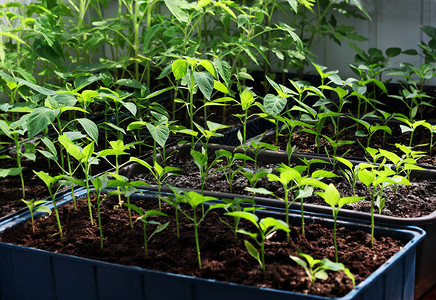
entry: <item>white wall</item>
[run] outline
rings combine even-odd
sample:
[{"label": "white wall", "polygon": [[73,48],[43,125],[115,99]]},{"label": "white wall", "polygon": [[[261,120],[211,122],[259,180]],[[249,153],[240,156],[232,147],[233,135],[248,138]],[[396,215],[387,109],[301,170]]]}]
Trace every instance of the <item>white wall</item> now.
[{"label": "white wall", "polygon": [[[372,47],[378,48],[384,50],[390,47],[399,47],[403,50],[410,49],[415,49],[419,51],[418,45],[422,40],[427,41],[426,35],[420,29],[420,25],[427,25],[436,26],[436,0],[360,0],[370,15],[373,21],[348,19],[341,15],[337,16],[339,22],[352,25],[356,27],[358,33],[368,38],[368,41],[356,43],[359,47],[366,50]],[[344,78],[354,75],[348,65],[354,62],[354,51],[350,50],[346,42],[341,47],[330,40],[324,40],[318,45],[314,52],[318,55],[318,62],[332,70],[336,69],[340,70],[340,74]],[[392,59],[393,65],[398,65],[402,62],[409,62],[415,65],[418,65],[424,62],[423,57],[415,56],[401,55]]]}]

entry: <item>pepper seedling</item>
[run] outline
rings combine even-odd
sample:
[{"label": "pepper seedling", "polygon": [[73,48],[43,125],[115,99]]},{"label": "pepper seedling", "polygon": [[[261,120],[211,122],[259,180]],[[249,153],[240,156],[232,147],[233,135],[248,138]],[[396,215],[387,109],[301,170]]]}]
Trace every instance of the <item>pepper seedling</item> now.
[{"label": "pepper seedling", "polygon": [[258,230],[257,234],[250,232],[240,228],[237,232],[247,235],[254,239],[256,243],[260,248],[260,251],[251,243],[247,240],[244,241],[248,253],[258,261],[264,272],[266,271],[265,258],[265,244],[266,240],[272,236],[277,230],[282,230],[289,234],[290,228],[284,221],[276,219],[271,217],[267,217],[260,220],[255,214],[248,212],[238,211],[240,212],[229,212],[225,214],[227,215],[244,219],[250,221]]},{"label": "pepper seedling", "polygon": [[[164,217],[168,217],[168,215],[160,211],[156,210],[150,210],[146,211],[143,209],[132,204],[126,203],[122,203],[128,208],[133,210],[139,214],[138,220],[140,220],[143,222],[144,242],[144,247],[145,255],[148,256],[148,243],[151,238],[157,233],[161,232],[167,228],[170,222],[169,221],[163,224],[157,221],[153,220],[147,220],[148,217],[160,216]],[[153,232],[149,235],[147,235],[147,225],[155,225],[156,227]]]},{"label": "pepper seedling", "polygon": [[33,234],[35,234],[36,230],[34,222],[34,217],[37,212],[46,213],[50,214],[51,213],[51,209],[46,205],[45,204],[50,202],[51,201],[43,200],[36,200],[35,202],[35,199],[27,200],[21,199],[25,203],[29,210],[31,217],[31,219]]},{"label": "pepper seedling", "polygon": [[338,253],[337,238],[336,234],[337,230],[337,220],[340,209],[346,204],[356,202],[358,202],[366,197],[358,197],[354,196],[348,197],[341,197],[339,192],[335,186],[331,182],[327,187],[324,192],[315,192],[323,198],[326,203],[330,205],[332,209],[332,213],[334,221],[334,225],[333,232],[334,236],[335,258],[338,263]]},{"label": "pepper seedling", "polygon": [[316,279],[325,280],[328,278],[328,273],[325,271],[343,271],[352,281],[354,288],[355,284],[355,280],[354,276],[349,269],[344,267],[343,263],[333,262],[326,258],[321,260],[312,258],[312,256],[302,253],[300,249],[297,254],[305,259],[304,260],[299,257],[290,255],[290,258],[299,265],[304,268],[305,272],[309,276],[311,285],[311,289],[313,289]]}]

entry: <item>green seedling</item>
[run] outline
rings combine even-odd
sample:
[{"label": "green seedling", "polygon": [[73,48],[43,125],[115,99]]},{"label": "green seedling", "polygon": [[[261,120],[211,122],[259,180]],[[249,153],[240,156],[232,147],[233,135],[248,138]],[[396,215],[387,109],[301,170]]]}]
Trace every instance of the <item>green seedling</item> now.
[{"label": "green seedling", "polygon": [[241,153],[231,153],[231,152],[224,149],[220,149],[215,151],[215,155],[217,159],[222,159],[222,157],[225,161],[225,164],[223,166],[219,167],[217,171],[223,171],[224,175],[226,179],[229,184],[230,193],[232,193],[233,187],[233,181],[236,176],[236,175],[242,170],[236,167],[237,165],[236,161],[239,160],[252,160],[250,159],[252,158],[245,154]]},{"label": "green seedling", "polygon": [[[34,161],[36,159],[35,152],[36,145],[27,141],[29,140],[21,138],[26,132],[26,125],[24,122],[24,116],[20,120],[10,123],[4,120],[0,120],[0,132],[2,132],[10,139],[14,142],[16,155],[16,160],[17,168],[0,169],[2,176],[11,176],[18,175],[20,176],[22,193],[22,199],[25,199],[25,185],[23,173],[23,168],[21,162],[23,157]],[[23,153],[21,149],[23,145],[25,150]]]},{"label": "green seedling", "polygon": [[[213,174],[209,172],[215,165],[221,162],[221,160],[216,158],[209,164],[208,161],[208,156],[206,152],[205,153],[205,148],[201,148],[201,152],[191,149],[190,153],[194,161],[194,164],[198,167],[200,175],[201,189],[202,194],[204,194],[204,189],[207,183],[208,178]],[[217,170],[213,171],[217,173]]]},{"label": "green seedling", "polygon": [[26,200],[22,199],[22,200],[26,205],[28,208],[31,215],[31,219],[33,234],[35,234],[36,230],[34,222],[34,218],[35,214],[39,212],[42,213],[46,213],[50,214],[51,213],[51,209],[46,205],[45,204],[50,202],[51,201],[43,200],[37,200],[35,201],[34,199],[30,200]]},{"label": "green seedling", "polygon": [[[327,141],[332,148],[333,150],[333,154],[332,152],[333,158],[336,157],[338,149],[341,146],[351,145],[356,141],[342,140],[336,141],[331,138],[327,136],[323,135],[323,136]],[[336,160],[332,159],[331,160],[331,155],[328,150],[326,146],[325,147],[325,152],[327,156],[330,160],[332,164],[334,171],[336,167]],[[341,155],[344,156],[348,153],[350,149],[348,149]]]},{"label": "green seedling", "polygon": [[335,161],[336,160],[346,167],[346,168],[339,167],[339,169],[344,176],[345,178],[352,188],[353,194],[353,196],[356,196],[355,190],[358,178],[358,174],[360,170],[359,165],[355,165],[350,161],[344,157],[340,157],[334,156]]},{"label": "green seedling", "polygon": [[[211,61],[203,59],[202,60],[185,56],[183,58],[177,59],[172,62],[171,67],[172,74],[174,75],[175,80],[181,80],[181,85],[186,87],[188,94],[188,101],[182,101],[186,107],[189,119],[190,130],[194,132],[194,115],[199,110],[195,110],[194,96],[199,90],[209,102],[204,105],[205,112],[207,106],[215,104],[219,105],[228,100],[226,97],[213,100],[211,98],[214,88],[217,89],[217,87],[222,85],[217,84],[219,71],[217,72],[215,65]],[[194,147],[194,135],[192,135],[192,147]],[[204,69],[204,71],[199,71],[200,69]]]},{"label": "green seedling", "polygon": [[247,231],[243,229],[239,229],[238,233],[244,234],[249,236],[255,240],[256,244],[260,247],[260,251],[250,242],[246,239],[244,242],[247,249],[248,253],[258,261],[264,272],[266,271],[265,258],[265,243],[276,231],[281,230],[285,231],[286,233],[290,233],[290,228],[284,221],[276,219],[271,217],[267,217],[260,220],[255,214],[248,212],[240,212],[229,212],[225,214],[227,215],[244,219],[250,222],[257,228],[258,232],[254,233]]},{"label": "green seedling", "polygon": [[[299,132],[310,132],[310,128],[315,126],[314,125],[290,118],[283,116],[277,116],[274,115],[269,118],[270,122],[272,117],[278,124],[283,124],[278,132],[276,132],[276,146],[278,143],[279,136],[285,136],[287,141],[286,147],[286,151],[288,155],[288,162],[290,165],[292,155],[295,150],[296,146],[291,144],[293,144],[293,135]],[[300,128],[299,130],[295,130],[296,128]],[[285,134],[281,132],[287,131]],[[292,110],[294,108],[294,107],[290,109]]]},{"label": "green seedling", "polygon": [[[410,182],[410,176],[412,171],[415,170],[424,170],[426,169],[418,165],[417,164],[419,159],[425,156],[425,152],[421,151],[415,151],[410,147],[396,143],[395,146],[403,152],[405,154],[401,157],[402,165],[403,163],[402,170],[406,173],[406,177]],[[410,186],[408,186],[408,192],[410,192]]]},{"label": "green seedling", "polygon": [[352,281],[354,288],[355,284],[355,279],[353,275],[348,268],[347,268],[341,263],[333,262],[326,258],[321,260],[315,259],[311,256],[303,253],[299,249],[298,255],[304,258],[304,260],[297,256],[290,256],[291,259],[299,265],[304,268],[305,272],[309,276],[311,285],[311,289],[313,289],[316,279],[325,280],[328,278],[328,273],[325,271],[343,271]]},{"label": "green seedling", "polygon": [[355,134],[358,137],[362,137],[366,138],[366,146],[363,146],[359,140],[358,139],[359,145],[360,143],[363,148],[368,148],[371,142],[371,140],[374,134],[378,131],[382,131],[391,135],[392,131],[390,127],[383,125],[379,125],[375,124],[373,125],[361,119],[357,119],[357,118],[350,116],[349,117],[357,123],[363,126],[366,130],[366,132],[362,130],[358,129]]},{"label": "green seedling", "polygon": [[127,130],[129,131],[138,130],[138,138],[140,137],[141,129],[145,126],[153,139],[153,159],[156,160],[158,149],[157,145],[159,145],[162,149],[161,153],[165,162],[165,152],[166,144],[170,135],[171,124],[176,121],[169,121],[167,115],[151,110],[150,113],[153,117],[152,122],[138,121],[133,122],[128,125]]},{"label": "green seedling", "polygon": [[[163,223],[163,224],[157,221],[153,220],[147,220],[147,218],[152,217],[158,216],[163,217],[168,217],[168,215],[158,210],[150,210],[146,211],[143,209],[132,204],[127,203],[123,203],[125,206],[139,214],[140,217],[137,219],[143,221],[144,243],[144,247],[145,255],[148,256],[148,243],[153,236],[157,233],[161,232],[167,228],[170,222]],[[153,232],[149,236],[147,233],[147,225],[155,225],[156,227]]]},{"label": "green seedling", "polygon": [[412,145],[414,133],[419,126],[424,126],[425,121],[424,120],[410,121],[406,118],[399,116],[397,116],[394,118],[405,123],[406,125],[401,124],[400,127],[402,133],[410,132],[409,143],[409,147],[412,147]]},{"label": "green seedling", "polygon": [[[206,211],[204,211],[204,207],[205,203],[209,201],[216,200],[216,198],[202,195],[193,191],[185,192],[172,188],[173,192],[175,193],[176,201],[169,200],[168,202],[175,207],[177,211],[179,211],[188,219],[193,223],[195,241],[197,256],[199,270],[202,266],[201,261],[200,246],[199,242],[198,229],[199,225],[203,222],[208,212],[214,209],[224,208],[228,205],[224,203],[213,204],[209,205]],[[186,210],[181,209],[180,204],[187,204],[191,208],[190,212]],[[198,216],[197,208],[201,206],[203,211],[201,217]]]},{"label": "green seedling", "polygon": [[54,191],[53,192],[54,185],[63,177],[60,175],[53,177],[51,176],[47,173],[43,171],[38,171],[40,172],[33,171],[46,185],[48,189],[52,202],[56,217],[58,227],[60,236],[61,242],[63,241],[63,235],[61,223],[59,216],[59,212],[58,211],[56,201],[56,194],[58,190],[59,190],[61,186],[58,186],[56,190]]},{"label": "green seedling", "polygon": [[434,134],[436,131],[436,124],[434,125],[433,125],[428,122],[423,122],[422,125],[424,127],[427,129],[428,129],[430,136],[430,140],[428,145],[429,147],[429,151],[428,151],[430,156],[432,156],[433,152],[433,148],[436,146],[436,142],[434,142]]},{"label": "green seedling", "polygon": [[98,160],[96,156],[93,156],[94,152],[94,142],[92,141],[87,145],[83,149],[77,145],[65,134],[64,135],[59,136],[58,140],[66,150],[68,154],[76,159],[81,167],[83,172],[85,176],[85,186],[87,194],[88,206],[91,224],[94,224],[92,213],[92,208],[90,194],[90,189],[89,185],[91,170],[91,165],[98,164]]},{"label": "green seedling", "polygon": [[314,125],[315,130],[305,128],[307,129],[305,131],[314,135],[315,135],[315,143],[317,150],[317,154],[319,154],[320,146],[321,146],[320,142],[320,138],[322,135],[322,130],[327,119],[328,118],[333,118],[342,115],[341,113],[325,110],[325,112],[319,112],[302,102],[297,100],[298,105],[302,108],[303,113],[301,116],[301,121]]},{"label": "green seedling", "polygon": [[[224,208],[227,212],[233,212],[244,211],[248,212],[257,210],[262,208],[253,206],[256,205],[252,199],[242,198],[234,198],[232,199],[222,199],[222,201],[228,205],[228,206]],[[223,219],[219,219],[225,224],[234,232],[235,238],[236,240],[237,238],[237,234],[240,221],[240,217],[233,217],[233,224],[231,224]],[[251,206],[247,206],[245,205],[250,205]]]},{"label": "green seedling", "polygon": [[392,175],[392,170],[386,167],[385,167],[383,171],[376,169],[369,165],[362,163],[359,166],[358,179],[369,189],[371,197],[371,245],[375,244],[374,243],[374,205],[378,202],[380,207],[383,206],[384,202],[382,193],[385,186],[397,183],[389,177]]},{"label": "green seedling", "polygon": [[341,197],[339,192],[335,186],[331,183],[326,187],[324,192],[315,192],[320,196],[324,199],[324,200],[332,209],[332,213],[334,221],[333,234],[334,232],[334,240],[335,254],[336,264],[338,261],[338,257],[337,236],[336,237],[337,230],[337,220],[340,209],[345,205],[351,203],[360,201],[366,197],[357,197],[353,196],[349,197]]},{"label": "green seedling", "polygon": [[[101,151],[97,154],[97,158],[104,158],[111,166],[115,168],[115,174],[119,176],[119,170],[125,163],[120,165],[119,161],[119,157],[123,155],[129,155],[129,153],[125,151],[135,146],[131,144],[124,145],[124,142],[121,140],[118,140],[114,141],[109,141],[109,143],[111,147],[111,149],[105,149]],[[108,158],[108,156],[115,156],[115,163],[111,162]],[[121,205],[121,197],[119,194],[119,205]],[[119,191],[119,187],[117,187],[118,192]]]},{"label": "green seedling", "polygon": [[180,176],[180,174],[174,173],[180,171],[180,169],[175,167],[167,166],[163,167],[155,160],[152,167],[148,162],[147,162],[141,159],[134,157],[130,157],[130,161],[132,161],[140,164],[145,167],[149,170],[156,180],[158,184],[159,207],[160,210],[161,208],[161,190],[162,184],[166,181],[168,177],[175,176]]},{"label": "green seedling", "polygon": [[[276,181],[281,183],[284,189],[284,197],[282,198],[278,197],[275,193],[263,188],[251,188],[247,187],[246,190],[255,193],[273,196],[285,202],[285,221],[289,226],[289,209],[293,202],[300,199],[301,207],[301,219],[302,235],[305,235],[304,211],[303,200],[313,195],[313,188],[325,188],[326,184],[320,181],[323,177],[335,177],[336,175],[331,172],[323,170],[317,170],[313,172],[311,176],[302,176],[302,174],[307,168],[307,166],[297,166],[293,168],[283,163],[281,163],[279,167],[274,170],[279,171],[279,176],[272,173],[267,174],[268,180],[271,181]],[[295,196],[292,198],[292,192],[295,191]],[[290,238],[288,234],[288,240]]]},{"label": "green seedling", "polygon": [[242,135],[239,139],[241,144],[244,148],[247,142],[247,138],[246,131],[247,121],[249,117],[248,113],[248,109],[255,103],[254,93],[249,89],[247,88],[241,93],[240,97],[240,101],[239,103],[243,112],[243,114],[235,114],[234,116],[239,118],[241,120],[243,129],[241,135]]}]

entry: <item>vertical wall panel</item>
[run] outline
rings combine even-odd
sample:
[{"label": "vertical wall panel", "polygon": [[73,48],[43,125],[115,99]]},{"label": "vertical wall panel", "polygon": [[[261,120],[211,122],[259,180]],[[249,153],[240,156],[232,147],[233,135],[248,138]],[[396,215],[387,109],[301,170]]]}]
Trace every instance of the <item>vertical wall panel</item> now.
[{"label": "vertical wall panel", "polygon": [[[362,4],[367,10],[371,16],[372,20],[358,20],[348,19],[342,16],[337,16],[339,22],[355,26],[358,33],[368,38],[367,42],[357,43],[359,47],[366,50],[372,47],[380,48],[383,51],[390,47],[399,47],[404,50],[409,49],[421,49],[417,46],[422,40],[428,41],[427,37],[420,29],[420,25],[425,25],[436,26],[436,0],[361,0]],[[314,52],[317,53],[319,63],[326,66],[330,69],[339,69],[340,73],[343,78],[355,75],[349,67],[349,64],[354,62],[354,52],[349,48],[347,44],[340,46],[329,40],[325,40],[317,46]],[[407,62],[417,65],[423,63],[422,57],[416,56],[401,55],[392,59],[392,65],[397,66],[402,62]],[[436,84],[436,80],[432,80],[432,84]]]}]

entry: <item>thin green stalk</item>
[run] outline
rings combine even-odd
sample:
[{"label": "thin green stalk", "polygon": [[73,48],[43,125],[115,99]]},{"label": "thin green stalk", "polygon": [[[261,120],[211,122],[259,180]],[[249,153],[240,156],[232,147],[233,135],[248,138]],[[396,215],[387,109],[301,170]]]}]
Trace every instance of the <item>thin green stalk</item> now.
[{"label": "thin green stalk", "polygon": [[200,250],[198,234],[198,226],[196,214],[196,209],[194,208],[193,212],[194,228],[195,244],[196,242],[197,256],[199,269],[201,269],[201,261]]},{"label": "thin green stalk", "polygon": [[101,209],[100,207],[101,203],[100,199],[100,195],[97,195],[97,200],[96,198],[97,204],[97,208],[98,222],[100,237],[100,248],[103,249],[103,233],[101,219]]},{"label": "thin green stalk", "polygon": [[63,242],[63,235],[62,228],[60,220],[59,213],[57,207],[55,198],[51,190],[51,188],[49,188],[49,193],[52,200],[53,205],[55,212],[57,222],[60,235],[61,239],[61,242]]},{"label": "thin green stalk", "polygon": [[[20,170],[22,168],[21,161],[21,156],[19,144],[18,138],[14,139],[16,151],[17,152],[16,156],[17,166]],[[22,192],[23,199],[25,199],[25,187],[24,178],[22,170],[19,172],[21,184]]]},{"label": "thin green stalk", "polygon": [[[85,185],[87,193],[87,199],[89,212],[91,225],[94,225],[93,217],[92,212],[92,208],[90,194],[89,179],[88,172],[85,172]],[[87,169],[89,168],[85,168]],[[86,170],[88,171],[90,170]]]}]

